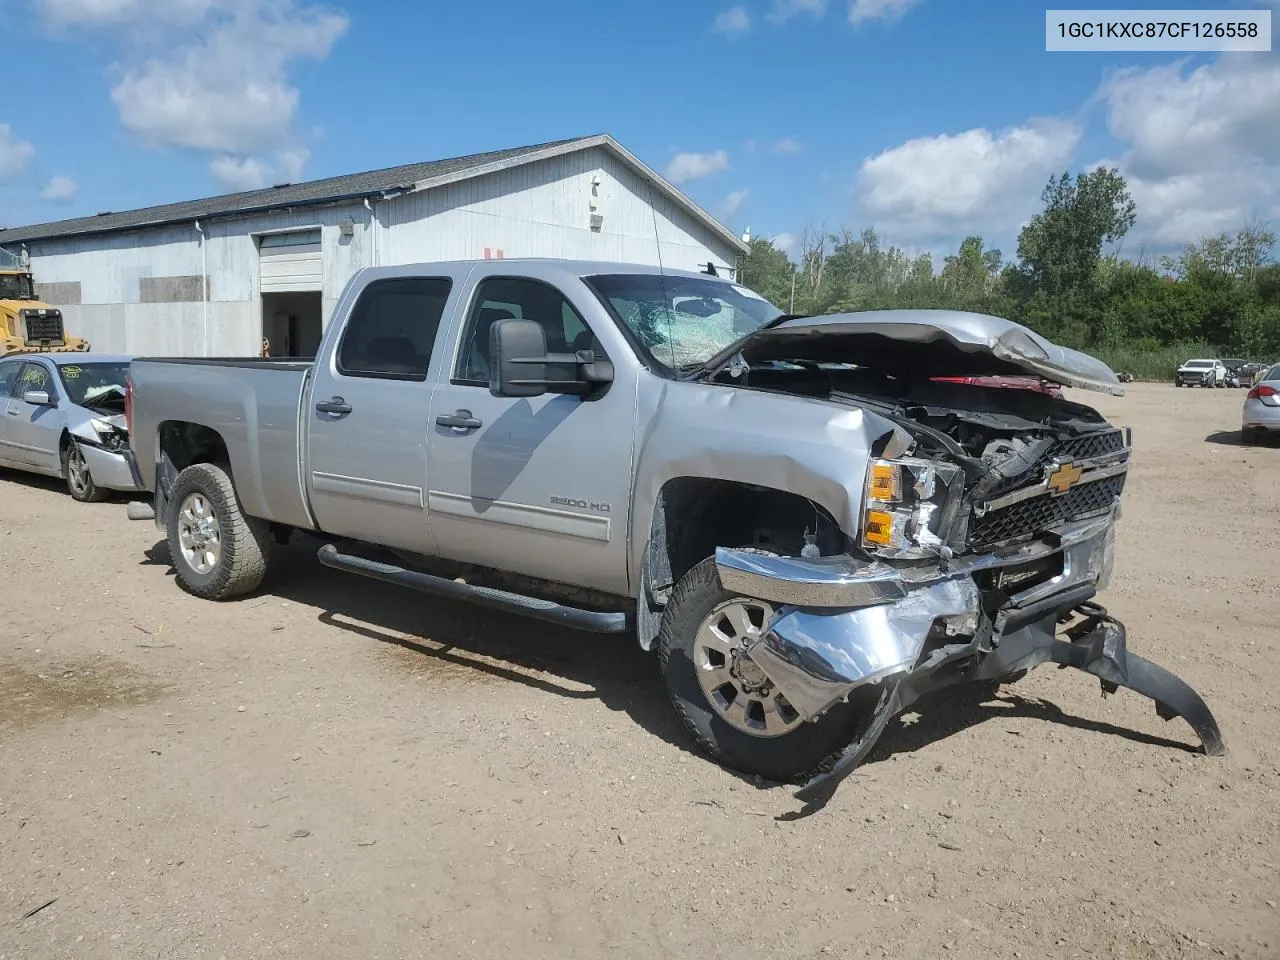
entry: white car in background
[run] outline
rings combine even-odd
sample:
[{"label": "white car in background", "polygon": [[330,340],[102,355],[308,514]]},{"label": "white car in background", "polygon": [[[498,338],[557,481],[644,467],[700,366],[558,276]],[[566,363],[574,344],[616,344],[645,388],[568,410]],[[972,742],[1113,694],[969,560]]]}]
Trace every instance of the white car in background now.
[{"label": "white car in background", "polygon": [[1176,372],[1175,383],[1176,387],[1191,386],[1214,387],[1220,388],[1225,386],[1226,376],[1226,367],[1220,360],[1212,359],[1192,359],[1184,363]]},{"label": "white car in background", "polygon": [[1276,364],[1266,371],[1250,390],[1246,398],[1242,412],[1242,443],[1249,445],[1255,443],[1268,433],[1273,436],[1280,436],[1280,364]]}]

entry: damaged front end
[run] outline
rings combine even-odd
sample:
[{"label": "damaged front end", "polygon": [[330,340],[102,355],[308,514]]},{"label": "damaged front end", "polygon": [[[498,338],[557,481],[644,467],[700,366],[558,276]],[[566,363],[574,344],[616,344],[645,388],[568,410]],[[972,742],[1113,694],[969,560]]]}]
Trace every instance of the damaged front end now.
[{"label": "damaged front end", "polygon": [[1176,676],[1127,651],[1125,627],[1092,601],[1110,579],[1115,555],[1115,527],[1130,459],[1131,437],[1084,408],[1048,397],[1015,401],[1023,411],[1037,403],[1051,413],[1032,424],[1021,412],[946,407],[941,392],[973,388],[931,385],[923,398],[889,407],[878,397],[833,395],[830,399],[872,408],[910,432],[915,441],[904,450],[888,441],[868,466],[861,522],[843,555],[805,558],[721,548],[716,554],[718,574],[728,592],[769,600],[777,614],[746,653],[801,717],[812,722],[868,684],[880,686],[881,696],[865,730],[830,769],[803,786],[796,797],[820,805],[869,753],[890,720],[922,696],[950,685],[1015,679],[1039,664],[1052,662],[1098,675],[1105,695],[1123,685],[1154,700],[1160,716],[1185,718],[1211,756],[1225,752],[1218,726],[1203,700]]}]

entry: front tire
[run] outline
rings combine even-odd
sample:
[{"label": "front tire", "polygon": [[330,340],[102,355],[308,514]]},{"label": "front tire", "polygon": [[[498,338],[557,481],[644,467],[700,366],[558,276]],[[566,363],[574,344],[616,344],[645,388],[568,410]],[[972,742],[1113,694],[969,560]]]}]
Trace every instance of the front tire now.
[{"label": "front tire", "polygon": [[265,577],[272,546],[270,523],[244,514],[230,476],[222,465],[196,464],[183,470],[176,479],[170,498],[167,534],[168,545],[179,585],[188,592],[203,599],[222,601],[242,596],[255,590]]},{"label": "front tire", "polygon": [[735,655],[743,642],[759,635],[773,611],[770,605],[757,599],[741,597],[724,590],[713,559],[706,559],[689,571],[676,586],[665,611],[657,640],[659,663],[673,706],[693,739],[718,762],[730,768],[778,782],[793,780],[827,768],[871,716],[864,698],[856,695],[850,702],[837,704],[816,722],[804,722],[749,661],[739,661]]},{"label": "front tire", "polygon": [[103,501],[109,496],[108,492],[97,487],[93,480],[87,463],[76,441],[69,438],[64,445],[62,452],[62,469],[71,497],[78,502],[86,503]]}]

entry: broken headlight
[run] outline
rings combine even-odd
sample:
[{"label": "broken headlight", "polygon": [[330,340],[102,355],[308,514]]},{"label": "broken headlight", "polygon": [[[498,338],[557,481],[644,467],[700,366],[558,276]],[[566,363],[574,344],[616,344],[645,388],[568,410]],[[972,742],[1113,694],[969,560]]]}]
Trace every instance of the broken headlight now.
[{"label": "broken headlight", "polygon": [[920,559],[938,556],[945,550],[963,486],[961,468],[949,464],[926,460],[904,458],[892,460],[875,459],[870,463],[867,474],[860,537],[861,548],[874,555],[891,559]]},{"label": "broken headlight", "polygon": [[128,433],[97,417],[90,420],[90,425],[97,434],[102,447],[108,451],[117,452],[124,450],[128,445]]}]

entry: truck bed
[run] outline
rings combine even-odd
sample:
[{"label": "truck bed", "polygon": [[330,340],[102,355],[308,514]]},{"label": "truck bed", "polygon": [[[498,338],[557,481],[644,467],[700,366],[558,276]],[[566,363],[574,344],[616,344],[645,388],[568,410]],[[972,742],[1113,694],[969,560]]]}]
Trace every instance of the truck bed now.
[{"label": "truck bed", "polygon": [[216,434],[225,448],[242,506],[247,514],[309,530],[314,526],[307,503],[301,470],[301,405],[313,363],[286,358],[144,358],[135,358],[131,365],[133,424],[130,438],[143,480],[154,492],[160,433],[166,424],[192,424]]}]

